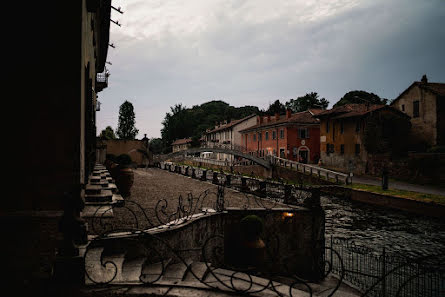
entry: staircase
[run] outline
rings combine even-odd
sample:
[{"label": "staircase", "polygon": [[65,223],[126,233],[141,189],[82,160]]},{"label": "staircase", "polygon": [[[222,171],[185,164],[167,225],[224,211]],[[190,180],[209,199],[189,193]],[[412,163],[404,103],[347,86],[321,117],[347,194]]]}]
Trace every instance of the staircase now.
[{"label": "staircase", "polygon": [[113,216],[113,206],[122,206],[124,202],[123,197],[118,192],[118,190],[108,170],[102,164],[96,164],[94,169],[85,188],[85,206],[81,214],[81,216],[85,218],[94,217],[109,217]]}]

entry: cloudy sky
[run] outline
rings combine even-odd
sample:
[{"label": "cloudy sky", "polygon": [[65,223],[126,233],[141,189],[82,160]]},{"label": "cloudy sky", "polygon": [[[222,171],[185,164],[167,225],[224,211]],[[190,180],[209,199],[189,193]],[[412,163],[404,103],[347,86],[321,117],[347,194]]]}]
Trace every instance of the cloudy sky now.
[{"label": "cloudy sky", "polygon": [[189,107],[212,100],[223,100],[234,106],[255,105],[264,109],[277,98],[283,102],[314,91],[329,100],[331,106],[350,90],[364,90],[392,99],[425,73],[431,82],[445,82],[445,0],[224,0],[113,0],[113,6],[122,8],[124,15],[112,11],[112,19],[120,22],[122,27],[111,24],[110,40],[117,48],[109,48],[108,60],[113,64],[107,66],[110,72],[109,87],[100,93],[101,110],[97,114],[97,127],[98,133],[107,126],[117,127],[119,106],[127,99],[134,104],[139,138],[145,133],[150,137],[160,137],[161,122],[172,105],[179,103]]}]

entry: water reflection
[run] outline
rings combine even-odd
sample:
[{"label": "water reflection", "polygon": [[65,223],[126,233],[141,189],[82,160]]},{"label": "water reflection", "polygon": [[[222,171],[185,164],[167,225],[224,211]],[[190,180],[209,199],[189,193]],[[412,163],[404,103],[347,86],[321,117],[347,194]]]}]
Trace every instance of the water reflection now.
[{"label": "water reflection", "polygon": [[380,250],[385,246],[388,252],[399,252],[414,257],[423,255],[436,254],[441,252],[445,252],[445,218],[441,219],[415,215],[407,213],[402,211],[386,209],[365,204],[333,197],[321,197],[321,203],[326,213],[326,238],[333,237],[345,239],[354,239],[357,243]]}]

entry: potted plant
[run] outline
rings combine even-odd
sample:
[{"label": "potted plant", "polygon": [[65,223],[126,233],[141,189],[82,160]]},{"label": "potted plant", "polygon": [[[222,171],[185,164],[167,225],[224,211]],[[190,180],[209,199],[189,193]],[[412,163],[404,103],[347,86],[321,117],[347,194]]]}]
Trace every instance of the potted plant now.
[{"label": "potted plant", "polygon": [[243,264],[250,266],[260,266],[264,263],[265,255],[265,244],[260,237],[263,231],[264,225],[263,220],[259,217],[255,215],[247,215],[240,221],[241,243],[243,258]]},{"label": "potted plant", "polygon": [[116,162],[116,156],[113,154],[106,154],[106,159],[104,163],[105,166],[108,171],[112,170],[111,169],[111,165]]},{"label": "potted plant", "polygon": [[134,174],[131,168],[132,161],[130,156],[127,154],[121,154],[115,159],[118,163],[118,173],[116,177],[116,186],[118,187],[120,194],[124,197],[130,196],[130,191],[133,184],[134,178]]}]

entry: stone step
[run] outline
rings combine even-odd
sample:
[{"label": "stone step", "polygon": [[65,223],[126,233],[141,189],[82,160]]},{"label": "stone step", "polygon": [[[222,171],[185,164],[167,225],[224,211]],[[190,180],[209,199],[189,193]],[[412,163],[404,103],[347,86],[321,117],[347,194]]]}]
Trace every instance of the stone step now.
[{"label": "stone step", "polygon": [[111,199],[106,201],[98,201],[90,200],[85,198],[85,205],[88,206],[112,206],[119,207],[124,205],[124,199],[120,194],[112,193]]},{"label": "stone step", "polygon": [[198,279],[200,280],[204,280],[209,272],[209,268],[207,267],[211,267],[211,265],[204,262],[194,262],[189,265],[189,269],[188,270],[184,276],[183,281],[194,281]]},{"label": "stone step", "polygon": [[98,194],[86,194],[85,197],[85,202],[112,202],[112,200],[113,194],[111,190],[100,190],[102,191]]},{"label": "stone step", "polygon": [[81,217],[88,218],[94,217],[103,218],[109,218],[114,216],[113,210],[112,206],[108,205],[101,206],[95,205],[86,205],[82,211],[81,213]]},{"label": "stone step", "polygon": [[137,257],[132,259],[128,259],[126,258],[123,264],[122,269],[122,276],[125,282],[140,282],[140,278],[142,273],[142,269],[144,264],[148,257],[142,256],[141,257]]},{"label": "stone step", "polygon": [[164,261],[146,265],[143,266],[141,273],[141,280],[145,283],[153,283],[161,280],[164,273],[167,267],[171,260],[172,259],[166,259]]},{"label": "stone step", "polygon": [[193,261],[189,259],[186,259],[185,262],[174,263],[170,263],[166,268],[163,276],[163,280],[182,281],[185,277],[188,272]]},{"label": "stone step", "polygon": [[87,184],[85,188],[85,194],[90,195],[100,194],[102,189],[102,186],[98,185]]}]

